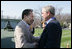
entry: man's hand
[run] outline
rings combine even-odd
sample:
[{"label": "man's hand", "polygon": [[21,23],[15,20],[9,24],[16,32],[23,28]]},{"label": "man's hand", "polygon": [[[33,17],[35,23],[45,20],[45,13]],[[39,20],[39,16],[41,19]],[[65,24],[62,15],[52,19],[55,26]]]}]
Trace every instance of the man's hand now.
[{"label": "man's hand", "polygon": [[38,47],[38,43],[36,42],[34,44],[36,49]]}]

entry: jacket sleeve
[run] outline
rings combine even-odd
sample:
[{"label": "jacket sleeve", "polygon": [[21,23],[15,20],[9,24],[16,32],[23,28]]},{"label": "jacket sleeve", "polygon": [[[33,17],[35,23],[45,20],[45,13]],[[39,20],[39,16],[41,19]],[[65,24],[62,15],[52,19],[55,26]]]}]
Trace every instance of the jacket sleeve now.
[{"label": "jacket sleeve", "polygon": [[36,37],[32,35],[34,34],[30,34],[30,39],[31,37],[32,42],[38,42],[40,38],[41,37]]},{"label": "jacket sleeve", "polygon": [[[27,37],[27,35],[25,34],[24,31],[22,30],[23,29],[17,26],[14,33],[14,37],[15,37],[15,46],[16,48],[32,48],[35,47],[35,43],[34,42],[31,43],[30,42],[28,42],[28,40],[29,38]],[[31,38],[35,40],[35,38],[33,36]],[[28,38],[28,39],[27,39]],[[31,39],[30,40],[31,40]]]}]

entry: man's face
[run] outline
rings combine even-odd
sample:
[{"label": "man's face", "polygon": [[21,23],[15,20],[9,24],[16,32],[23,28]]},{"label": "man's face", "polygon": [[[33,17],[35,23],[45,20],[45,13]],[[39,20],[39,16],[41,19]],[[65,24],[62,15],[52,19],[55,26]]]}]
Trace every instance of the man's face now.
[{"label": "man's face", "polygon": [[28,18],[28,24],[32,24],[34,20],[34,17],[32,12],[30,12],[30,13],[27,18]]},{"label": "man's face", "polygon": [[42,15],[45,21],[47,20],[49,16],[47,12],[46,13],[45,9],[42,9]]}]

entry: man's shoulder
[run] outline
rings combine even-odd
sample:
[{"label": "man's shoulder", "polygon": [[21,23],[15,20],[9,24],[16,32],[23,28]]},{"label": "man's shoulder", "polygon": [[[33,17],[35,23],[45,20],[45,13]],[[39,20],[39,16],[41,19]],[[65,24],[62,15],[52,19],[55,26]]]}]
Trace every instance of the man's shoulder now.
[{"label": "man's shoulder", "polygon": [[58,20],[53,20],[48,23],[52,24],[60,24]]},{"label": "man's shoulder", "polygon": [[58,26],[56,27],[60,26],[60,25],[59,21],[55,20],[53,20],[49,22],[46,27],[49,27]]},{"label": "man's shoulder", "polygon": [[16,28],[24,26],[23,22],[21,20],[16,26]]},{"label": "man's shoulder", "polygon": [[16,26],[22,26],[26,24],[22,22],[24,21],[20,21]]}]

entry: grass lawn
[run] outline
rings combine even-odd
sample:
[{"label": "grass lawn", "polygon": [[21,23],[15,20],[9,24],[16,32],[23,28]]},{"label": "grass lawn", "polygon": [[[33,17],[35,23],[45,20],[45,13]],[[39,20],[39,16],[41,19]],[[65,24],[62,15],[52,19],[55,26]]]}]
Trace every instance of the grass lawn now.
[{"label": "grass lawn", "polygon": [[[14,40],[14,31],[9,31],[5,30],[5,32],[2,28],[1,30],[1,48],[14,48],[15,47]],[[63,28],[62,35],[61,44],[61,48],[66,48],[67,42],[69,44],[69,48],[71,48],[71,30],[66,29],[65,31]],[[39,28],[38,28],[34,30],[36,31],[35,32],[34,36],[40,36],[42,32],[43,29]]]}]

